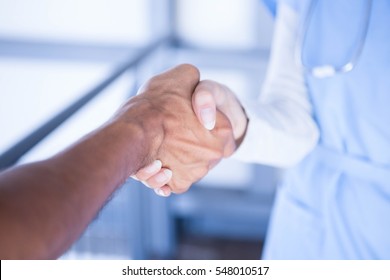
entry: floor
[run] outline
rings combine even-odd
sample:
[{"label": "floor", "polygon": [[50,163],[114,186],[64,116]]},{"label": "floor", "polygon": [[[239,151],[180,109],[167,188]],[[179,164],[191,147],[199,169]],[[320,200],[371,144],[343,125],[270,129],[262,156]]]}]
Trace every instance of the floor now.
[{"label": "floor", "polygon": [[181,239],[177,251],[176,259],[188,260],[189,259],[206,259],[229,260],[250,260],[254,259],[255,260],[260,258],[262,249],[262,241],[243,241],[215,238],[208,237],[186,236]]}]

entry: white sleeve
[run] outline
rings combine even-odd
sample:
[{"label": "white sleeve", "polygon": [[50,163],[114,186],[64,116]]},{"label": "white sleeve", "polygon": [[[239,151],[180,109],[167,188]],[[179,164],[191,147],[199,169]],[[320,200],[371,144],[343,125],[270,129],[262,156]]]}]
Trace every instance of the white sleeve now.
[{"label": "white sleeve", "polygon": [[294,56],[298,27],[298,16],[294,10],[287,5],[282,3],[279,8],[275,26],[275,30],[268,72],[260,96],[256,102],[242,102],[249,119],[246,135],[241,145],[233,157],[242,161],[259,163],[279,167],[288,167],[297,163],[311,151],[317,143],[319,134],[318,129],[312,117],[312,110],[302,69],[296,63]]}]

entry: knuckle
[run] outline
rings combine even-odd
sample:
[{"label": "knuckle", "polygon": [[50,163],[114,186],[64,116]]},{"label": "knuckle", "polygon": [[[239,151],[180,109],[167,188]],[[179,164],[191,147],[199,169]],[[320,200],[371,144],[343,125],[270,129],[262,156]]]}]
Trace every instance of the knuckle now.
[{"label": "knuckle", "polygon": [[156,188],[161,187],[152,179],[154,178],[143,181],[143,184],[149,188]]},{"label": "knuckle", "polygon": [[185,64],[180,64],[178,67],[181,72],[182,70],[184,74],[189,75],[193,78],[199,80],[200,78],[200,73],[199,69],[195,66],[191,64],[187,63],[183,63]]},{"label": "knuckle", "polygon": [[138,180],[143,181],[149,180],[148,179],[152,176],[148,174],[147,174],[144,169],[144,168],[140,170],[134,175],[136,176]]},{"label": "knuckle", "polygon": [[223,158],[224,154],[224,148],[222,147],[217,151],[215,160],[221,160],[219,159]]},{"label": "knuckle", "polygon": [[212,153],[209,154],[209,161],[213,161],[218,160],[222,158],[224,153],[225,141],[226,143],[225,139],[224,139],[220,137],[216,138],[216,143],[215,141],[214,146],[212,150]]},{"label": "knuckle", "polygon": [[192,183],[182,180],[181,179],[179,183],[177,179],[176,181],[172,182],[171,181],[168,185],[171,189],[173,193],[177,194],[181,194],[186,192],[190,188],[191,184]]},{"label": "knuckle", "polygon": [[196,105],[201,106],[205,105],[206,104],[213,104],[214,100],[213,94],[211,92],[208,88],[203,88],[200,90],[198,90],[194,96]]}]

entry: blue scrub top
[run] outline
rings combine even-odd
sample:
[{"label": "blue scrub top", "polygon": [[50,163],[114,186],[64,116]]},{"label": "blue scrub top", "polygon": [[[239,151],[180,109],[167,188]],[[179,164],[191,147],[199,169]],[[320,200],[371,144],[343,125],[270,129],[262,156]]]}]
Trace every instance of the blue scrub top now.
[{"label": "blue scrub top", "polygon": [[[271,220],[263,257],[270,259],[390,259],[390,178],[390,0],[375,0],[372,7],[367,36],[363,46],[363,50],[351,72],[340,74],[327,78],[316,78],[308,74],[306,80],[314,112],[314,117],[320,130],[320,140],[317,148],[297,166],[288,172],[285,181],[279,188]],[[356,4],[356,0],[319,0],[307,32],[307,42],[304,48],[304,59],[313,64],[331,63],[336,65],[347,62],[359,42],[358,37],[364,13],[363,6]],[[282,0],[298,12],[302,26],[307,16],[308,0]]]}]

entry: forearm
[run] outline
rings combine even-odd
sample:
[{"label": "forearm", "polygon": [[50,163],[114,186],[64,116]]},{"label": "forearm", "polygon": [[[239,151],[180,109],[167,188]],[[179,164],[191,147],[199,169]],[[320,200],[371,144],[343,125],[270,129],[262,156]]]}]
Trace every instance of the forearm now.
[{"label": "forearm", "polygon": [[249,109],[250,106],[255,107],[253,103],[246,106],[247,113],[250,119],[244,140],[234,155],[235,158],[243,161],[262,164],[284,168],[293,166],[306,156],[313,148],[316,144],[318,139],[318,129],[311,115],[295,104],[285,102],[270,104],[256,104],[256,108]]},{"label": "forearm", "polygon": [[0,174],[0,259],[17,258],[55,258],[65,251],[80,235],[114,191],[124,182],[126,178],[158,158],[175,172],[175,176],[169,183],[171,188],[177,192],[184,192],[193,183],[205,175],[210,168],[224,156],[230,155],[235,147],[232,129],[229,120],[222,114],[218,114],[218,126],[212,131],[206,130],[198,121],[192,109],[191,102],[192,93],[199,82],[199,71],[193,66],[184,64],[166,71],[150,79],[140,90],[139,94],[128,101],[106,125],[87,136],[63,152],[48,160],[11,169]]},{"label": "forearm", "polygon": [[65,151],[48,160],[19,167],[0,174],[0,258],[55,258],[65,251],[81,234],[88,224],[95,216],[110,195],[124,182],[127,177],[146,164],[153,156],[149,151],[155,149],[158,139],[144,128],[137,124],[115,120],[88,135]]},{"label": "forearm", "polygon": [[312,115],[312,110],[304,75],[302,68],[297,65],[294,54],[299,26],[298,18],[295,11],[283,3],[279,5],[278,16],[275,27],[275,32],[269,67],[262,91],[257,102],[243,103],[249,118],[249,123],[246,134],[242,144],[235,155],[236,158],[246,161],[259,163],[281,167],[288,167],[297,163],[311,151],[316,144],[319,136],[318,129]]}]

